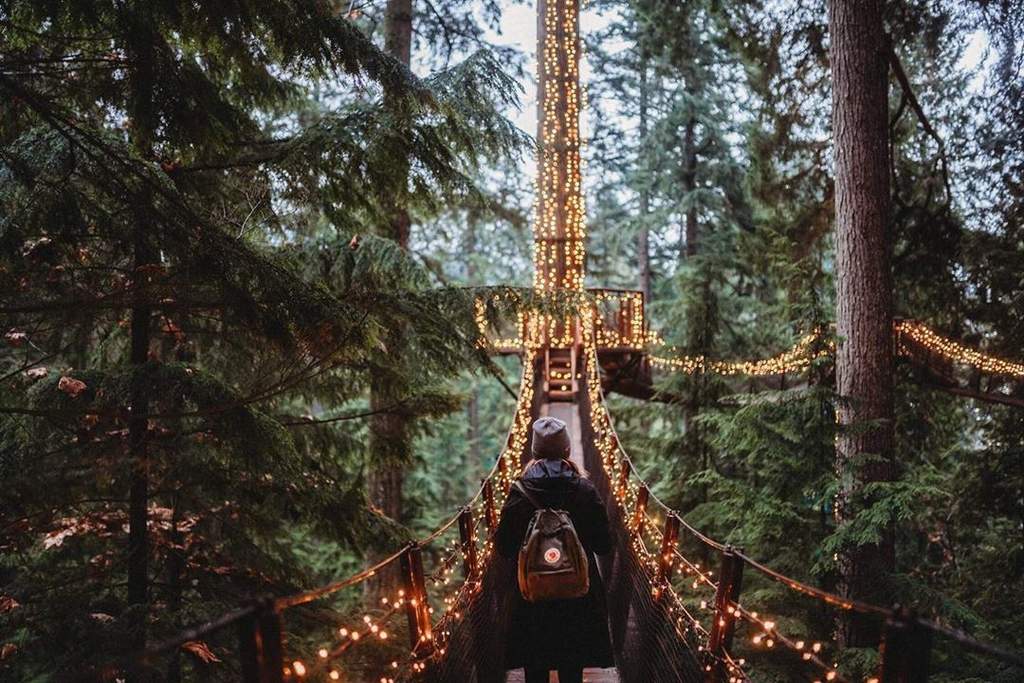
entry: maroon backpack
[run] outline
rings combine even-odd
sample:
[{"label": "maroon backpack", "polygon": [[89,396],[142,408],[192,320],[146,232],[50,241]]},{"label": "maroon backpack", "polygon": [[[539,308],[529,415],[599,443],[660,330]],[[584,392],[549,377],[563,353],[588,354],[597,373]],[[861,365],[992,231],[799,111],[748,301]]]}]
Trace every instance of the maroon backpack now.
[{"label": "maroon backpack", "polygon": [[515,481],[516,488],[536,509],[528,527],[518,557],[518,583],[523,598],[529,602],[541,602],[551,600],[577,598],[586,595],[589,589],[588,558],[567,511],[543,507],[521,482]]}]

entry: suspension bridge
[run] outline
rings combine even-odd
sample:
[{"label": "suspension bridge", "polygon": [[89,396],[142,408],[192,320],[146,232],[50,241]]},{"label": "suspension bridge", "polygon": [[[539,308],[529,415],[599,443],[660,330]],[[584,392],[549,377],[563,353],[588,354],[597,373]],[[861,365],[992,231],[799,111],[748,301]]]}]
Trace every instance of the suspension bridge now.
[{"label": "suspension bridge", "polygon": [[[300,594],[256,600],[153,646],[134,658],[82,676],[89,680],[110,680],[144,670],[168,652],[196,643],[211,642],[235,655],[228,663],[246,683],[347,680],[345,660],[396,638],[408,638],[405,656],[384,662],[369,680],[391,683],[396,681],[493,682],[521,680],[521,672],[506,673],[503,662],[511,592],[517,590],[514,564],[497,556],[492,541],[509,488],[530,453],[530,425],[539,415],[557,415],[571,427],[573,459],[589,472],[607,507],[614,542],[613,551],[598,562],[607,590],[609,625],[616,658],[615,670],[586,671],[586,681],[729,683],[750,680],[760,653],[769,653],[809,681],[847,681],[836,664],[838,653],[830,625],[843,612],[854,612],[880,622],[879,667],[866,683],[926,681],[931,650],[948,644],[1024,668],[1024,657],[899,607],[863,604],[772,570],[770,558],[754,558],[701,532],[655,496],[618,438],[604,398],[606,389],[654,399],[653,372],[711,373],[733,377],[799,381],[813,362],[832,351],[824,330],[810,331],[792,348],[770,358],[733,362],[681,355],[665,348],[646,320],[642,292],[584,288],[585,214],[581,186],[578,0],[538,0],[539,151],[534,246],[534,290],[542,294],[577,293],[582,304],[569,316],[523,310],[505,335],[488,327],[488,301],[477,302],[481,341],[493,353],[517,353],[522,359],[522,373],[515,412],[502,450],[476,494],[436,530],[349,577]],[[896,320],[893,327],[894,352],[917,370],[919,378],[940,388],[979,399],[1020,406],[1024,365],[989,356],[941,335],[918,321]],[[320,645],[287,642],[285,623],[297,611],[351,589],[392,567],[399,567],[403,586],[351,623],[325,626]],[[822,633],[790,632],[744,586],[780,585],[794,602],[803,601],[821,611]]]},{"label": "suspension bridge", "polygon": [[[836,647],[829,630],[814,637],[787,633],[771,615],[743,599],[744,582],[770,582],[782,586],[796,600],[813,601],[830,614],[857,612],[882,623],[879,672],[866,683],[926,681],[930,651],[944,642],[1024,668],[1024,657],[903,609],[859,603],[774,571],[769,563],[705,535],[659,499],[651,491],[620,442],[604,400],[602,360],[638,351],[625,334],[609,334],[609,322],[596,315],[582,316],[568,326],[549,317],[533,328],[556,332],[533,338],[522,351],[523,368],[516,409],[503,449],[475,496],[436,530],[352,576],[300,594],[256,601],[154,646],[138,658],[90,677],[102,678],[156,661],[165,653],[201,639],[235,637],[240,680],[256,683],[314,680],[342,680],[342,663],[354,648],[368,648],[399,635],[409,638],[408,657],[387,663],[374,679],[386,683],[401,681],[518,681],[522,672],[506,673],[502,662],[511,591],[517,590],[514,563],[496,556],[492,541],[503,502],[520,468],[529,457],[532,420],[549,414],[565,420],[572,431],[573,459],[588,471],[605,501],[614,539],[613,552],[598,561],[606,584],[612,640],[617,657],[616,670],[586,671],[587,681],[737,682],[750,680],[750,652],[777,650],[806,671],[806,681],[847,681],[835,665]],[[401,567],[402,588],[354,623],[325,629],[323,646],[312,652],[290,647],[283,636],[287,612],[357,586],[392,565]],[[549,345],[552,338],[573,340],[568,346]]]}]

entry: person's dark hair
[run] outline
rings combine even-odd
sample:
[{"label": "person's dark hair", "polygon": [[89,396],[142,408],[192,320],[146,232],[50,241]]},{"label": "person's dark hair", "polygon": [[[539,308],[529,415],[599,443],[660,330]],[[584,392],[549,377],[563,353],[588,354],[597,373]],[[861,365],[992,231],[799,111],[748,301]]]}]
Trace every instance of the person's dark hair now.
[{"label": "person's dark hair", "polygon": [[[582,478],[589,478],[589,473],[568,458],[559,458],[568,464],[576,473],[576,474]],[[526,463],[521,472],[520,477],[523,477],[530,468],[537,463],[543,460],[554,460],[557,458],[532,458]]]}]

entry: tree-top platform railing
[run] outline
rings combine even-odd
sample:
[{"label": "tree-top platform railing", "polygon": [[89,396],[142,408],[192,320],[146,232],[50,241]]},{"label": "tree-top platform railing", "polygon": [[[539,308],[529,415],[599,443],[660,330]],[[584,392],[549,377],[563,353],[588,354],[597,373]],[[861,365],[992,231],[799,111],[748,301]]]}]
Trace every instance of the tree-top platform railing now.
[{"label": "tree-top platform railing", "polygon": [[[590,313],[579,316],[591,318],[599,349],[605,352],[632,352],[644,350],[652,341],[646,320],[644,295],[642,291],[619,289],[596,288],[586,290],[579,305]],[[489,329],[485,321],[483,299],[477,299],[477,322],[482,342],[500,354],[519,354],[525,349],[566,348],[582,343],[581,328],[577,316],[571,316],[573,321],[567,322],[563,316],[523,309],[517,312],[515,318],[499,325],[497,329]]]},{"label": "tree-top platform railing", "polygon": [[[985,353],[937,332],[923,322],[896,317],[893,321],[893,351],[896,358],[909,364],[917,371],[915,379],[943,391],[984,401],[1024,408],[1024,363],[1005,359]],[[728,377],[761,378],[782,378],[778,388],[786,388],[786,377],[800,377],[818,359],[831,357],[834,353],[834,342],[822,329],[803,334],[794,345],[776,355],[753,359],[728,360],[682,354],[671,348],[667,348],[655,339],[648,355],[649,364],[664,371],[688,374],[714,374]]]}]

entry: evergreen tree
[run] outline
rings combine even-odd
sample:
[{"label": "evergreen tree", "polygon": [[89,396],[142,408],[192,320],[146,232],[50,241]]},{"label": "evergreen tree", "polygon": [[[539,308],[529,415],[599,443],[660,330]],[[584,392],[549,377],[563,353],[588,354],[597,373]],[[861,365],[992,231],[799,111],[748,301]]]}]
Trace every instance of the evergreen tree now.
[{"label": "evergreen tree", "polygon": [[[11,103],[0,120],[0,273],[4,337],[0,448],[5,483],[2,590],[18,605],[2,614],[5,634],[15,634],[0,666],[16,680],[79,672],[236,605],[255,593],[287,591],[335,576],[337,568],[306,560],[303,544],[387,542],[396,531],[366,508],[356,442],[345,438],[347,422],[364,413],[368,377],[416,368],[417,392],[371,410],[404,415],[441,415],[458,405],[439,383],[476,359],[472,292],[436,289],[422,269],[389,243],[363,234],[389,216],[398,167],[408,169],[402,185],[410,207],[427,207],[478,192],[469,178],[478,161],[515,151],[524,138],[499,115],[516,88],[486,52],[423,80],[382,52],[335,5],[316,4],[12,3],[3,6],[0,88]],[[342,78],[363,92],[333,111],[316,111],[303,101],[310,83]],[[235,662],[210,667],[199,655],[182,662],[176,654],[161,666],[170,681],[202,668],[225,679],[236,678]],[[392,329],[403,329],[413,357],[395,361],[385,343]],[[229,643],[211,642],[212,653],[226,659]]]}]

